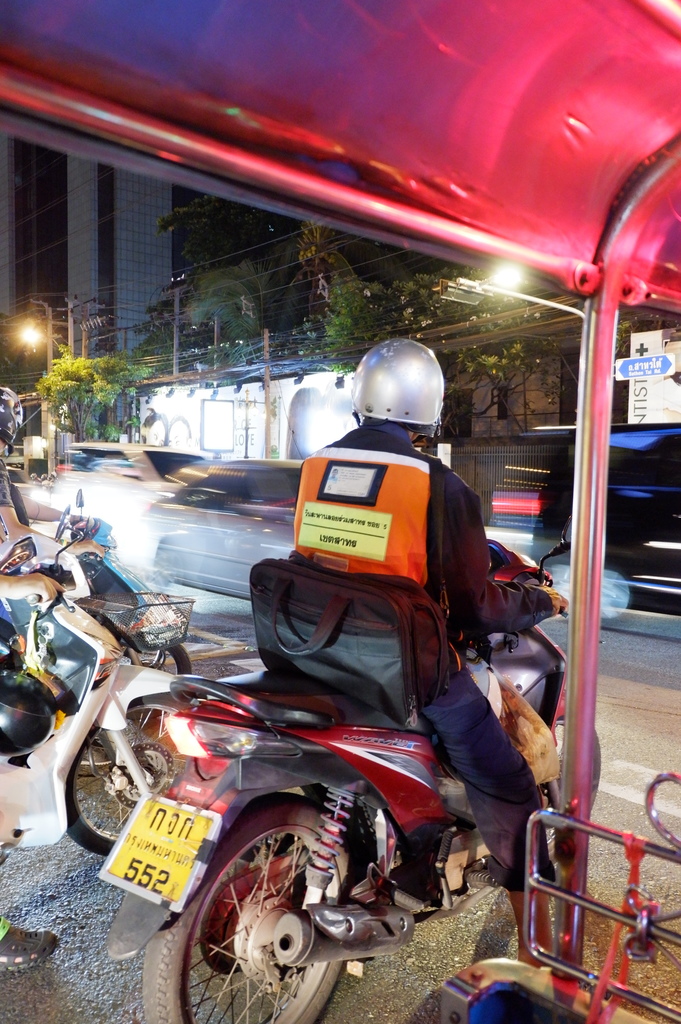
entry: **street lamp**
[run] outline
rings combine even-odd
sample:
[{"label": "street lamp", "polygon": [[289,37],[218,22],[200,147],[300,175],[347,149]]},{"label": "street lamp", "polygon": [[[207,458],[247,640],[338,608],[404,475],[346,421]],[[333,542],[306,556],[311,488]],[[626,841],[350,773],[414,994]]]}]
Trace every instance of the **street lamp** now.
[{"label": "street lamp", "polygon": [[510,286],[521,280],[519,271],[513,267],[503,267],[488,280],[476,281],[460,277],[453,280],[440,279],[439,284],[432,290],[439,291],[442,298],[463,303],[477,305],[484,297],[497,296],[504,296],[555,309],[574,315],[584,320],[586,315],[582,309],[517,291]]},{"label": "street lamp", "polygon": [[439,283],[439,290],[442,298],[469,304],[477,304],[485,297],[499,295],[517,299],[567,312],[584,319],[585,315],[581,309],[523,293],[511,289],[500,284],[496,284],[493,280],[476,281],[460,277],[453,280],[441,279]]},{"label": "street lamp", "polygon": [[42,340],[43,336],[42,332],[32,324],[28,324],[22,328],[20,334],[21,339],[27,343],[35,346],[38,342]]}]

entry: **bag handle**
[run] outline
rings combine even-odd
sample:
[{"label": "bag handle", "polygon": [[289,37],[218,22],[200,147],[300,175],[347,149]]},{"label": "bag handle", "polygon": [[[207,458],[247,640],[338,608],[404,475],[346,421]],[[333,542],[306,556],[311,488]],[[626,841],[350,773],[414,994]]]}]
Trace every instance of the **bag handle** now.
[{"label": "bag handle", "polygon": [[431,505],[436,547],[436,570],[439,587],[439,603],[446,619],[449,615],[449,604],[443,567],[443,542],[445,505],[444,496],[444,484],[445,468],[440,460],[434,458],[430,464]]},{"label": "bag handle", "polygon": [[292,581],[288,579],[279,579],[273,589],[270,620],[273,633],[282,651],[290,655],[307,655],[316,653],[324,646],[333,632],[351,600],[336,594],[328,602],[309,640],[297,647],[287,647],[280,636],[277,627],[277,614],[286,591],[290,588]]}]

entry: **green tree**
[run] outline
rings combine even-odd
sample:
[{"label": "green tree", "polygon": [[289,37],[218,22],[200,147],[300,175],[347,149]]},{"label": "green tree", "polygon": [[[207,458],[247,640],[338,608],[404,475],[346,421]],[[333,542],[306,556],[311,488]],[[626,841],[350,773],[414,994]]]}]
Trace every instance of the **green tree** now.
[{"label": "green tree", "polygon": [[302,224],[298,239],[297,257],[300,267],[294,279],[294,284],[305,283],[307,297],[307,319],[312,323],[326,317],[331,305],[331,287],[334,283],[337,290],[342,291],[346,285],[352,287],[355,279],[360,282],[371,282],[388,287],[395,281],[408,282],[412,275],[406,261],[410,254],[357,236],[345,234],[313,221],[307,221]]},{"label": "green tree", "polygon": [[36,387],[41,397],[48,402],[52,412],[64,431],[73,433],[77,442],[85,439],[95,417],[104,409],[109,409],[120,396],[134,394],[137,383],[147,375],[145,371],[131,364],[123,353],[93,359],[73,358],[63,346],[60,350],[60,357],[54,360],[51,372],[39,380]]},{"label": "green tree", "polygon": [[559,354],[558,344],[550,339],[517,340],[490,348],[468,347],[459,353],[457,362],[472,387],[479,389],[481,385],[489,386],[487,403],[481,408],[478,404],[475,411],[484,415],[494,406],[504,406],[508,416],[517,420],[511,413],[509,408],[515,395],[520,397],[521,418],[517,426],[526,431],[529,427],[528,417],[533,410],[527,394],[528,384],[532,381],[545,397],[549,405],[554,405],[558,402],[560,393],[560,381],[555,372],[555,360]]},{"label": "green tree", "polygon": [[[255,263],[247,259],[237,265],[213,270],[197,277],[194,292],[189,302],[189,311],[194,325],[219,318],[222,337],[229,342],[242,342],[260,335],[265,327],[275,330],[285,330],[293,326],[295,316],[292,308],[295,304],[295,296],[290,290],[292,276],[290,262],[281,267],[275,259]],[[232,345],[232,355],[237,356]]]},{"label": "green tree", "polygon": [[385,338],[401,336],[419,337],[444,320],[450,311],[445,310],[442,300],[434,290],[439,275],[417,273],[406,279],[394,280],[387,285],[374,281],[365,281],[352,272],[337,275],[331,286],[328,308],[324,322],[326,337],[334,349],[355,351],[364,349]]},{"label": "green tree", "polygon": [[211,196],[200,196],[185,206],[176,208],[172,213],[158,219],[158,233],[181,230],[186,234],[183,251],[188,264],[200,272],[212,264],[225,265],[242,262],[245,255],[295,233],[300,228],[300,222],[285,216]]},{"label": "green tree", "polygon": [[[475,271],[445,264],[434,274],[416,274],[406,280],[395,280],[389,286],[363,281],[355,275],[338,275],[332,285],[325,325],[327,338],[334,348],[348,354],[356,361],[358,355],[376,342],[389,337],[408,336],[427,343],[437,352],[447,384],[444,418],[445,434],[455,434],[470,417],[472,408],[484,414],[494,405],[508,406],[516,395],[521,398],[520,428],[526,430],[531,407],[528,384],[541,390],[551,404],[558,401],[560,385],[555,370],[560,335],[551,325],[551,314],[534,306],[528,313],[528,303],[503,297],[488,297],[476,306],[460,305],[441,298],[438,286],[440,278],[475,277]],[[580,330],[575,317],[570,330]],[[541,327],[541,337],[534,336]]]},{"label": "green tree", "polygon": [[[413,254],[351,235],[312,221],[301,222],[214,197],[202,196],[158,221],[160,232],[171,230],[185,232],[183,253],[192,266],[188,274],[190,289],[183,300],[195,332],[219,320],[222,343],[218,364],[238,365],[253,357],[265,326],[271,331],[278,355],[315,354],[324,335],[324,317],[328,309],[330,286],[338,275],[390,285],[392,281],[409,279]],[[152,311],[156,324],[136,353],[136,358],[145,359],[166,371],[171,335],[163,299]],[[299,335],[294,343],[287,346],[285,335]],[[216,352],[205,353],[212,366]],[[423,263],[433,263],[428,257],[415,257]]]}]

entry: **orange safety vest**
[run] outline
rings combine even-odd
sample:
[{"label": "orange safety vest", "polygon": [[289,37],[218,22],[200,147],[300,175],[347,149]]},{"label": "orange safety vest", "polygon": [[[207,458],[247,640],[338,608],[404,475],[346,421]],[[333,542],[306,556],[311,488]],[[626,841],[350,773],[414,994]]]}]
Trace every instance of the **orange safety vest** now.
[{"label": "orange safety vest", "polygon": [[388,452],[326,447],[308,458],[303,463],[295,520],[295,546],[297,551],[328,567],[346,571],[408,576],[423,586],[427,579],[427,513],[430,496],[430,468],[426,460]]}]

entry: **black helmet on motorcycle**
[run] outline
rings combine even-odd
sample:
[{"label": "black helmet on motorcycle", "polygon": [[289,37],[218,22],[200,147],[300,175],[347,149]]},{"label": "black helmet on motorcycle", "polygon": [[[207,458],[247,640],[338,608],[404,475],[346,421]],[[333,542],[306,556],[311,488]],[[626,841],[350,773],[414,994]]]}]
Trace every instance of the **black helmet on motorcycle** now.
[{"label": "black helmet on motorcycle", "polygon": [[5,444],[11,454],[16,433],[23,423],[23,411],[21,403],[15,392],[5,387],[0,387],[0,438]]},{"label": "black helmet on motorcycle", "polygon": [[46,741],[54,729],[57,708],[55,699],[48,687],[36,678],[19,671],[6,670],[0,672],[0,755],[7,757],[29,753]]}]

